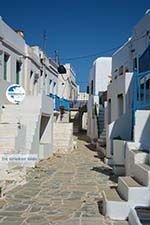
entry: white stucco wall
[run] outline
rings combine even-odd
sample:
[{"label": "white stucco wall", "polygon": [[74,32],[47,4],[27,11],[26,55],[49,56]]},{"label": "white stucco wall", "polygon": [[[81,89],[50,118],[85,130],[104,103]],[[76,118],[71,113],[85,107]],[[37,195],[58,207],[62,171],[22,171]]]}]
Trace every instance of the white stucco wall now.
[{"label": "white stucco wall", "polygon": [[133,72],[133,59],[136,57],[140,57],[149,45],[149,35],[148,31],[150,31],[150,13],[148,13],[144,15],[144,16],[137,24],[134,28],[132,34],[132,35],[126,43],[119,49],[113,54],[112,59],[112,74],[113,78],[117,76],[119,76],[119,67],[123,65],[124,69],[123,73],[124,72],[125,74],[125,70],[127,67],[129,72]]},{"label": "white stucco wall", "polygon": [[150,148],[150,110],[137,110],[135,113],[135,117],[134,134],[134,139],[135,143],[141,143],[141,147],[142,146],[146,148]]},{"label": "white stucco wall", "polygon": [[[94,112],[95,104],[98,106],[99,104],[99,92],[103,92],[107,90],[107,86],[110,78],[109,77],[111,74],[111,61],[112,61],[111,57],[100,57],[95,60],[90,70],[89,77],[89,87],[90,94],[89,92],[88,109],[88,127],[87,132],[88,136],[92,139],[94,139],[98,137],[97,123],[97,119],[93,112]],[[93,95],[91,92],[91,82],[93,79]]]},{"label": "white stucco wall", "polygon": [[58,90],[57,94],[60,98],[64,98],[69,100],[73,100],[77,98],[78,94],[78,87],[76,83],[76,76],[70,64],[66,64],[63,66],[65,66],[67,73],[65,74],[59,74],[58,79]]},{"label": "white stucco wall", "polygon": [[94,62],[91,69],[90,68],[89,79],[89,87],[91,84],[92,79],[93,81],[93,88],[94,92],[93,95],[98,95],[99,92],[103,92],[107,90],[107,86],[110,78],[109,77],[111,74],[111,61],[112,61],[111,57],[99,57],[101,58],[97,58]]},{"label": "white stucco wall", "polygon": [[98,138],[97,122],[97,119],[95,113],[95,104],[97,105],[99,104],[99,100],[98,96],[89,96],[88,105],[88,121],[87,130],[87,134],[90,138],[92,140],[96,138]]},{"label": "white stucco wall", "polygon": [[108,83],[109,81],[109,77],[111,74],[111,66],[112,58],[110,57],[103,57],[96,59],[95,64],[95,80],[94,78],[95,83],[94,88],[95,86],[95,95],[98,95],[99,92],[103,92],[107,90]]},{"label": "white stucco wall", "polygon": [[[130,111],[132,107],[133,89],[133,73],[125,73],[124,75],[120,76],[115,79],[112,80],[112,83],[109,84],[108,89],[107,98],[108,100],[111,99],[111,123],[119,118],[118,99],[118,95],[122,94],[123,96],[123,112],[124,114]],[[109,113],[108,110],[107,113]]]}]

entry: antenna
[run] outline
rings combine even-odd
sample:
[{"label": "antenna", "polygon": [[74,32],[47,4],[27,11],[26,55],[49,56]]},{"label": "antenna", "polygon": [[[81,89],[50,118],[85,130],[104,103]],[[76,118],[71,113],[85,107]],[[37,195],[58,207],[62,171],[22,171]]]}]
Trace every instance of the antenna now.
[{"label": "antenna", "polygon": [[47,41],[48,39],[46,30],[44,30],[43,35],[43,51],[46,52],[47,45]]},{"label": "antenna", "polygon": [[55,52],[55,63],[56,61],[59,65],[60,63],[60,53],[59,52],[55,50],[54,54]]}]

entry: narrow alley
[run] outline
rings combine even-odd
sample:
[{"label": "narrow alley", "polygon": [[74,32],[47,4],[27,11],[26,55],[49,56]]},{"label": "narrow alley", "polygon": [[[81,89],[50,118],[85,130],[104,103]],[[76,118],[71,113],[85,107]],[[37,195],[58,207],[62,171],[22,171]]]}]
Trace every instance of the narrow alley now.
[{"label": "narrow alley", "polygon": [[19,186],[8,193],[0,201],[0,224],[5,225],[46,225],[50,224],[57,225],[125,225],[128,223],[124,221],[112,221],[99,213],[99,204],[101,200],[101,192],[107,189],[111,186],[116,185],[111,177],[111,169],[98,158],[96,151],[92,150],[84,135],[79,137],[78,144],[78,148],[69,154],[63,155],[55,155],[54,157],[41,161],[34,169],[30,169],[27,174],[27,182],[24,186]]}]

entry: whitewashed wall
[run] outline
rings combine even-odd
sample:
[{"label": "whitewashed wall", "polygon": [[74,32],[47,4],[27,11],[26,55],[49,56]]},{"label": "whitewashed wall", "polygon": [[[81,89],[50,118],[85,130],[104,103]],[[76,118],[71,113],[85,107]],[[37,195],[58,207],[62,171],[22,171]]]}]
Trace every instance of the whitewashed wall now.
[{"label": "whitewashed wall", "polygon": [[135,113],[135,117],[134,134],[134,139],[135,143],[141,143],[141,147],[142,146],[146,148],[150,148],[150,111],[148,110],[137,110]]}]

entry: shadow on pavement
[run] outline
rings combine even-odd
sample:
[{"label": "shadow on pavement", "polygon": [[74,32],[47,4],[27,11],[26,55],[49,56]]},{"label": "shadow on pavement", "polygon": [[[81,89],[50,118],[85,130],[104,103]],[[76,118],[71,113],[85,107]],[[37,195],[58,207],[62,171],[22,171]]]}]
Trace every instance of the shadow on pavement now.
[{"label": "shadow on pavement", "polygon": [[109,180],[110,180],[116,183],[118,182],[118,176],[114,175],[112,169],[113,168],[110,168],[102,166],[103,167],[94,167],[90,170],[92,170],[105,175],[108,176],[109,176]]}]

